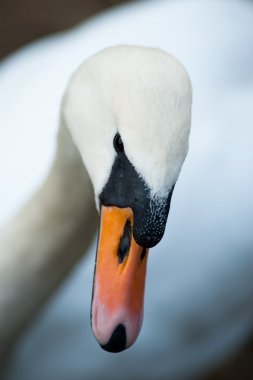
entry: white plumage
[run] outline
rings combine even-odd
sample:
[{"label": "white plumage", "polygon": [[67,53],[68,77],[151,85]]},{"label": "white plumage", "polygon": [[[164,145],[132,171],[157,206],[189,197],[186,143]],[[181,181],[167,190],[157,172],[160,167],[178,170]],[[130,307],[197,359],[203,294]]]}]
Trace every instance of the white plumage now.
[{"label": "white plumage", "polygon": [[106,49],[87,60],[76,72],[72,77],[63,101],[63,117],[80,152],[93,184],[96,197],[101,193],[109,178],[116,154],[112,142],[117,131],[123,138],[126,155],[136,170],[148,186],[153,197],[165,198],[177,179],[188,150],[191,114],[191,86],[188,75],[180,63],[173,57],[157,49],[151,49],[129,46],[119,46],[113,48]]}]

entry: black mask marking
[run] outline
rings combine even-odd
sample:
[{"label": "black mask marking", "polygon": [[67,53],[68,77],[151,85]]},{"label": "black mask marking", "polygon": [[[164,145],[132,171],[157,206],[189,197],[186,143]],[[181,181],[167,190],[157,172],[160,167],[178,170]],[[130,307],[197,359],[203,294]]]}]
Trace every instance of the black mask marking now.
[{"label": "black mask marking", "polygon": [[135,240],[140,246],[149,248],[154,246],[159,243],[163,236],[169,211],[172,194],[174,187],[173,186],[166,199],[152,199],[150,196],[150,191],[146,184],[136,171],[134,167],[128,159],[123,149],[121,152],[119,150],[112,168],[110,177],[99,198],[102,205],[107,206],[114,206],[122,208],[127,207],[132,207],[134,215],[133,235]]}]

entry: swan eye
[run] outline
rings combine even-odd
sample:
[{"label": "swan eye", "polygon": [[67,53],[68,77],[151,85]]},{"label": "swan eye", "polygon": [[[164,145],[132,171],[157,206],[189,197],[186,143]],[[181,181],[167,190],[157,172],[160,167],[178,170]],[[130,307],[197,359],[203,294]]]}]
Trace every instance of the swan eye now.
[{"label": "swan eye", "polygon": [[114,147],[116,151],[116,152],[120,153],[118,152],[124,152],[124,145],[121,138],[119,134],[117,133],[114,138],[113,143]]}]

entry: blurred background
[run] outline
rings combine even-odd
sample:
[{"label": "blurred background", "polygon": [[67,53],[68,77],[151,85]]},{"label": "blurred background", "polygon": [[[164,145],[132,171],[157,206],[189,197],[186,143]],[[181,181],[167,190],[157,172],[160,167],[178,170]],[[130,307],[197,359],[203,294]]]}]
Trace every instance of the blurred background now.
[{"label": "blurred background", "polygon": [[[39,0],[0,0],[0,59],[6,58],[11,53],[17,49],[35,40],[67,29],[91,17],[104,10],[123,3],[130,3],[129,1],[123,0]],[[206,380],[253,380],[253,339],[249,336],[247,343],[229,358],[206,373],[201,379]]]},{"label": "blurred background", "polygon": [[130,2],[126,0],[96,0],[92,1],[86,0],[47,0],[41,1],[25,0],[21,1],[15,0],[1,0],[0,5],[0,58],[2,58],[16,49],[34,40],[53,33],[58,32],[71,27],[91,16],[103,10],[118,4]]}]

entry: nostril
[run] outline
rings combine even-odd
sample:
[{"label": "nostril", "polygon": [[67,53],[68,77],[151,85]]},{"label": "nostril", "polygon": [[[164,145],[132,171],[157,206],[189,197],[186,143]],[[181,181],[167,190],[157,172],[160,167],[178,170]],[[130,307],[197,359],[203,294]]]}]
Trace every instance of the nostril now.
[{"label": "nostril", "polygon": [[131,243],[131,241],[132,229],[130,220],[127,220],[125,225],[124,228],[123,234],[120,240],[118,252],[118,260],[119,264],[123,263],[123,262],[125,258],[128,254],[130,249]]},{"label": "nostril", "polygon": [[101,345],[102,348],[107,351],[115,353],[120,352],[126,349],[126,332],[125,328],[123,324],[119,324],[114,331],[109,341],[106,345]]}]

